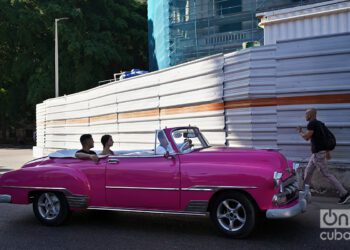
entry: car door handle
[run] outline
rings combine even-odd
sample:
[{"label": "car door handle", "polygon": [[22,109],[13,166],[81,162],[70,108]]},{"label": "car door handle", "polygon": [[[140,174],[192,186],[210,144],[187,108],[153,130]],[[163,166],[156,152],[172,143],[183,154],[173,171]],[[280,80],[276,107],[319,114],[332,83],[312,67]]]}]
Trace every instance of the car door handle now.
[{"label": "car door handle", "polygon": [[117,159],[110,159],[109,158],[108,163],[113,164],[118,164],[119,162],[119,160]]}]

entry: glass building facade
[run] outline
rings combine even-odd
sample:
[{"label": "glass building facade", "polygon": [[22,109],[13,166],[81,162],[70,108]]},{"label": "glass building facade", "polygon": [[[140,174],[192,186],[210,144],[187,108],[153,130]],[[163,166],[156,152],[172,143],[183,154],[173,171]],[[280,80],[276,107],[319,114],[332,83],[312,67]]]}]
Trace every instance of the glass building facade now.
[{"label": "glass building facade", "polygon": [[149,66],[151,71],[162,69],[195,59],[218,53],[225,53],[241,49],[243,42],[256,41],[263,45],[263,31],[258,25],[257,13],[301,5],[325,1],[326,0],[148,0],[148,12]]}]

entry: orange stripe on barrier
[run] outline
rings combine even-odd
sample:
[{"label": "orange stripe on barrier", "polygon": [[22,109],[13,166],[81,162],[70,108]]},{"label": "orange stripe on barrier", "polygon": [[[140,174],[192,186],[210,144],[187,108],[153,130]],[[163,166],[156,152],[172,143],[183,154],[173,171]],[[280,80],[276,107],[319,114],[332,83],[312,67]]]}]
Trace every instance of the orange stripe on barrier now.
[{"label": "orange stripe on barrier", "polygon": [[50,121],[46,121],[45,124],[49,126],[62,125],[66,124],[66,120],[48,120]]},{"label": "orange stripe on barrier", "polygon": [[276,106],[277,104],[277,99],[275,98],[262,98],[260,99],[243,100],[235,101],[231,101],[225,102],[225,108],[228,109],[242,108],[249,107],[253,107],[272,106]]},{"label": "orange stripe on barrier", "polygon": [[329,104],[346,103],[350,103],[350,93],[348,94],[334,94],[322,95],[306,96],[302,96],[286,97],[278,98],[277,104],[280,105],[290,105],[311,104]]},{"label": "orange stripe on barrier", "polygon": [[325,104],[350,103],[350,94],[331,94],[327,95],[301,96],[286,97],[274,98],[265,98],[245,100],[234,101],[230,101],[225,103],[225,108],[230,109],[249,107],[275,106],[278,105],[294,105],[317,104]]},{"label": "orange stripe on barrier", "polygon": [[118,114],[114,113],[116,114],[103,115],[99,116],[90,117],[90,122],[95,122],[109,120],[116,120],[118,118]]},{"label": "orange stripe on barrier", "polygon": [[161,109],[160,113],[162,114],[160,115],[170,115],[184,113],[200,112],[211,111],[223,110],[224,108],[224,103],[213,103],[209,104],[205,104],[192,106],[173,108],[169,108]]},{"label": "orange stripe on barrier", "polygon": [[119,118],[122,119],[132,118],[147,117],[158,116],[159,114],[159,109],[151,109],[153,110],[143,111],[132,112],[124,113],[119,113]]},{"label": "orange stripe on barrier", "polygon": [[70,119],[66,120],[66,124],[76,124],[85,123],[89,123],[89,118],[79,118],[75,119]]},{"label": "orange stripe on barrier", "polygon": [[265,98],[245,100],[231,101],[223,103],[215,103],[196,105],[171,108],[155,109],[144,111],[129,112],[123,113],[98,116],[87,118],[83,118],[64,120],[55,120],[47,121],[46,125],[76,124],[108,120],[147,117],[158,116],[159,114],[163,116],[176,114],[198,112],[217,111],[227,109],[233,109],[249,107],[262,107],[266,106],[289,105],[321,104],[350,103],[350,93],[348,94],[333,94],[323,95],[303,96],[299,96],[275,98]]}]

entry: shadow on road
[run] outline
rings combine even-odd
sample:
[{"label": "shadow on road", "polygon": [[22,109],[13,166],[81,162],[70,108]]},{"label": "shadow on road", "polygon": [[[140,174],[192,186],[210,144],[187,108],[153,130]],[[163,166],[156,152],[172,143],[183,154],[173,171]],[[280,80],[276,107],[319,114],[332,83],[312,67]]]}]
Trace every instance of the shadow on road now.
[{"label": "shadow on road", "polygon": [[[177,234],[178,235],[190,235],[193,237],[197,236],[202,237],[218,238],[229,240],[233,240],[230,238],[225,236],[216,230],[210,219],[207,217],[200,217],[192,216],[188,217],[184,216],[159,215],[141,214],[106,211],[87,211],[80,213],[74,213],[66,225],[68,227],[86,226],[92,228],[102,228],[106,230],[119,230],[133,232],[133,234],[138,234],[151,233],[157,235]],[[246,240],[255,241],[264,241],[272,236],[283,241],[287,238],[291,238],[291,232],[297,232],[302,233],[301,227],[305,229],[305,220],[292,219],[280,220],[272,220],[262,219],[258,220],[256,228],[252,235]]]},{"label": "shadow on road", "polygon": [[[72,214],[71,218],[64,225],[57,227],[49,227],[41,225],[35,218],[32,212],[31,205],[25,206],[13,206],[9,204],[3,204],[0,216],[0,231],[3,226],[3,235],[0,235],[0,240],[13,247],[14,242],[18,248],[30,244],[32,249],[45,248],[52,246],[64,248],[82,248],[91,249],[96,248],[115,249],[117,245],[119,249],[233,249],[237,248],[246,249],[328,249],[335,248],[340,249],[348,246],[346,241],[338,242],[325,242],[320,240],[319,209],[334,206],[328,198],[324,201],[312,203],[308,212],[292,218],[283,220],[269,220],[265,219],[259,220],[255,231],[249,238],[237,240],[226,237],[217,231],[208,217],[194,217],[144,214],[128,213],[105,211],[86,211]],[[42,241],[35,241],[35,235],[42,235]],[[21,241],[15,240],[21,237]]]}]

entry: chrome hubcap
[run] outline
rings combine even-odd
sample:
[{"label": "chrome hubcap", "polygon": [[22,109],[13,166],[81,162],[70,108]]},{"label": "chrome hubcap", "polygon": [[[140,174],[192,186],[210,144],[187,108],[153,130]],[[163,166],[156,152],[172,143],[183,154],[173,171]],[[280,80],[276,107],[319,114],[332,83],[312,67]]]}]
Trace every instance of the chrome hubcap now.
[{"label": "chrome hubcap", "polygon": [[217,218],[220,225],[225,229],[229,231],[237,231],[241,229],[245,224],[246,220],[246,212],[242,204],[238,201],[234,199],[226,199],[220,203],[217,209]]},{"label": "chrome hubcap", "polygon": [[60,211],[60,203],[59,199],[56,194],[52,193],[44,193],[42,194],[41,194],[38,200],[38,210],[40,214],[44,219],[48,220],[52,220],[56,218],[59,215]]}]

